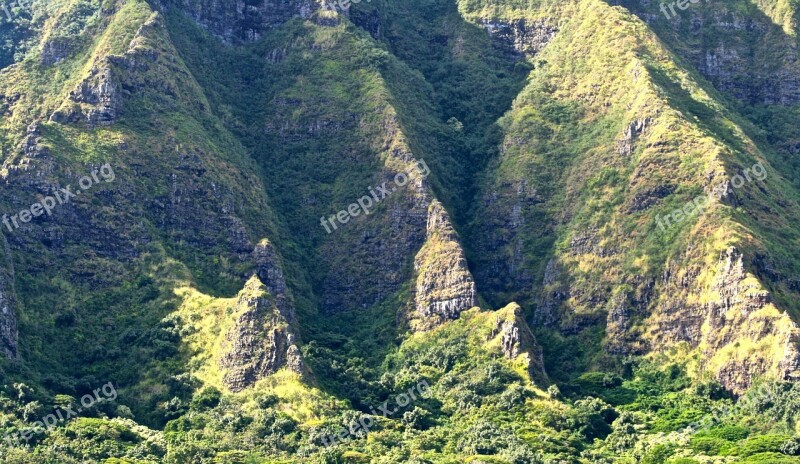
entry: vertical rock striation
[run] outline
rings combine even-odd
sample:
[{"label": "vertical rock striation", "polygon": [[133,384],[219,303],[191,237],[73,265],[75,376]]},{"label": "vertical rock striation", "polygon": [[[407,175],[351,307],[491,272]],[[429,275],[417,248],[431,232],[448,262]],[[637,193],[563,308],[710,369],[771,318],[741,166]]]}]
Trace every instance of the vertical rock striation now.
[{"label": "vertical rock striation", "polygon": [[284,23],[294,17],[309,18],[320,5],[313,0],[257,0],[253,1],[235,0],[174,0],[174,4],[211,33],[219,37],[227,43],[231,44],[253,42],[257,40],[266,32],[272,28]]},{"label": "vertical rock striation", "polygon": [[291,297],[288,292],[282,266],[277,252],[269,241],[263,240],[256,247],[252,254],[257,266],[255,274],[248,282],[240,293],[233,314],[233,325],[226,334],[223,341],[223,354],[220,360],[220,367],[224,370],[223,382],[228,389],[235,392],[240,391],[283,368],[302,375],[305,370],[298,346],[297,323]]},{"label": "vertical rock striation", "polygon": [[[7,358],[12,359],[18,358],[18,334],[16,314],[16,299],[14,295],[11,283],[13,278],[13,273],[4,268],[0,269],[0,353]],[[6,246],[5,254],[6,260],[10,259]],[[5,239],[3,236],[3,243],[6,244]]]},{"label": "vertical rock striation", "polygon": [[256,265],[256,274],[260,280],[266,287],[269,292],[275,299],[276,305],[282,316],[290,325],[295,326],[297,322],[296,319],[293,302],[287,286],[284,272],[280,257],[271,242],[264,238],[255,248],[253,252],[253,260]]},{"label": "vertical rock striation", "polygon": [[443,206],[435,199],[428,209],[427,238],[423,247],[417,255],[415,261],[415,269],[417,273],[415,303],[417,323],[416,328],[424,330],[448,320],[456,319],[464,311],[477,305],[475,282],[467,266],[467,262],[457,235]]},{"label": "vertical rock striation", "polygon": [[[701,349],[708,362],[708,369],[725,388],[736,393],[744,393],[758,377],[765,375],[782,379],[800,379],[800,355],[797,342],[800,337],[800,331],[787,313],[779,311],[773,303],[771,295],[753,275],[746,272],[742,253],[736,247],[730,247],[720,255],[712,276],[700,269],[676,270],[671,266],[664,272],[662,301],[652,319],[651,341],[656,348],[661,349],[681,341]],[[682,297],[666,301],[669,295],[686,295]]]},{"label": "vertical rock striation", "polygon": [[490,342],[498,342],[504,357],[510,360],[518,360],[523,362],[532,381],[540,385],[548,382],[548,378],[545,372],[541,348],[538,344],[529,326],[525,321],[522,310],[518,304],[512,303],[506,307],[495,312],[495,326],[488,337]]},{"label": "vertical rock striation", "polygon": [[514,20],[484,19],[480,21],[480,25],[485,28],[490,35],[514,51],[518,56],[527,57],[532,57],[544,48],[557,34],[558,30],[548,18],[537,20],[527,20],[523,18]]}]

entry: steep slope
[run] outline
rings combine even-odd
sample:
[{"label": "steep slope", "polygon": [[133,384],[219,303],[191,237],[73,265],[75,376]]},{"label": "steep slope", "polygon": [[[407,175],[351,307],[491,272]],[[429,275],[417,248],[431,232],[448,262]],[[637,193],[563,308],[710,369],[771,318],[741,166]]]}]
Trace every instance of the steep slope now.
[{"label": "steep slope", "polygon": [[[59,198],[53,214],[13,215],[6,235],[14,257],[3,277],[3,339],[5,355],[20,361],[6,364],[12,379],[24,379],[61,394],[80,395],[101,378],[121,386],[138,419],[154,426],[183,413],[192,393],[203,385],[238,392],[278,373],[279,383],[267,389],[308,388],[278,371],[286,367],[314,383],[299,354],[300,331],[313,329],[316,315],[400,300],[390,314],[415,318],[415,280],[426,281],[422,316],[434,318],[430,329],[476,305],[474,288],[457,236],[429,186],[431,170],[423,158],[415,159],[392,102],[395,98],[374,66],[380,66],[396,80],[412,79],[394,89],[425,102],[413,85],[423,82],[334,15],[314,17],[321,24],[290,20],[310,15],[305,7],[272,18],[266,9],[239,15],[220,5],[149,5],[135,0],[92,10],[86,4],[65,2],[44,19],[39,52],[4,70],[2,93],[10,96],[3,125],[8,137],[3,169],[5,210],[22,211],[35,201],[47,206],[50,197]],[[185,21],[190,18],[231,43],[241,43],[240,54],[251,54],[248,44],[284,22],[290,22],[257,46],[256,54],[288,36],[293,52],[270,50],[272,64],[288,63],[280,79],[237,102],[242,106],[218,107],[220,84],[236,90],[238,84],[222,78],[204,90],[205,66],[225,68],[218,63],[196,63],[187,49],[188,69],[173,46],[165,15],[176,30],[206,41],[210,48],[225,46]],[[331,156],[331,164],[280,165],[315,139],[328,144],[332,126],[320,120],[319,103],[296,98],[307,91],[334,99],[328,114],[339,116],[350,95],[365,95],[350,111],[364,120],[345,119],[338,131],[360,124],[364,130],[320,148],[320,154],[351,150],[356,164],[343,164]],[[330,94],[324,74],[310,83],[289,70],[308,58],[307,49],[315,53],[317,61],[350,68],[354,78],[370,77],[363,88]],[[364,196],[371,193],[374,211],[328,238],[316,218]],[[89,16],[73,37],[61,37],[60,24],[77,11]],[[360,43],[376,62],[341,53],[344,46]],[[321,200],[312,216],[291,214],[319,195]],[[462,262],[458,285],[450,287],[449,261]],[[268,102],[267,119],[252,119],[253,103]],[[427,241],[423,256],[424,269],[414,270],[413,259]],[[312,274],[308,263],[323,258],[328,266]],[[281,208],[277,215],[266,198],[274,193]],[[302,169],[318,165],[316,184]],[[80,191],[62,199],[70,184],[79,185]],[[286,265],[277,248],[283,247],[293,259]],[[362,250],[359,255],[341,251],[343,246]],[[429,149],[431,166],[436,166],[436,149]],[[245,150],[265,166],[255,168]],[[509,356],[518,357],[523,349],[509,348]],[[515,331],[505,343],[518,346]],[[379,198],[370,185],[384,192]]]},{"label": "steep slope", "polygon": [[[3,462],[389,462],[693,462],[781,459],[797,454],[796,379],[800,368],[798,287],[800,194],[795,178],[796,5],[791,2],[737,0],[728,6],[698,5],[667,22],[652,2],[473,0],[362,1],[338,12],[311,1],[39,0],[0,25],[0,35],[24,41],[0,48],[3,243],[0,277],[0,431],[10,434],[0,447]],[[29,424],[82,403],[81,416],[25,437]],[[102,386],[115,386],[113,401],[84,404]],[[732,393],[753,401],[731,411]]]},{"label": "steep slope", "polygon": [[[782,378],[797,375],[796,328],[786,312],[797,314],[794,292],[778,279],[759,273],[754,263],[761,259],[778,261],[796,276],[796,230],[774,223],[772,217],[798,217],[797,192],[768,165],[758,144],[748,136],[749,126],[729,109],[717,91],[683,63],[636,17],[597,1],[576,3],[554,39],[534,58],[541,65],[501,125],[507,136],[474,215],[484,261],[477,262],[478,288],[537,306],[534,319],[566,335],[577,334],[592,340],[596,326],[605,326],[604,347],[607,354],[642,354],[685,342],[700,350],[708,361],[701,368],[738,393],[764,372]],[[676,219],[671,213],[687,204],[686,214]],[[698,196],[705,204],[695,207]]]},{"label": "steep slope", "polygon": [[[309,288],[296,289],[301,314],[305,314],[305,338],[326,344],[339,329],[348,334],[353,328],[335,321],[368,310],[381,312],[381,327],[374,327],[389,337],[378,344],[390,342],[398,333],[393,327],[399,308],[403,314],[399,320],[417,320],[418,316],[442,322],[477,304],[472,278],[464,260],[458,233],[451,227],[443,244],[431,228],[439,216],[449,216],[438,201],[436,192],[442,191],[449,202],[456,202],[458,164],[454,163],[457,148],[447,144],[457,136],[449,125],[439,120],[430,85],[419,75],[393,57],[369,36],[332,12],[320,12],[309,22],[292,21],[258,42],[231,50],[206,34],[178,10],[170,10],[170,24],[182,54],[200,80],[216,109],[261,163],[265,185],[289,231],[291,260],[299,265],[295,279],[309,282]],[[461,263],[457,276],[449,272],[450,263]],[[246,93],[235,95],[231,89],[247,89]],[[370,329],[370,320],[358,325]],[[385,346],[370,356],[379,357]]]},{"label": "steep slope", "polygon": [[[168,390],[137,389],[146,383],[163,384],[168,376],[179,373],[180,339],[172,332],[170,320],[160,321],[179,303],[172,292],[176,280],[184,279],[193,286],[217,294],[241,290],[247,269],[256,266],[251,257],[255,242],[275,229],[263,187],[243,149],[210,114],[205,97],[172,48],[161,15],[144,2],[122,2],[112,10],[97,8],[59,60],[39,60],[37,55],[3,70],[2,94],[15,96],[2,122],[9,136],[4,149],[2,205],[13,223],[4,230],[16,282],[4,284],[4,291],[14,291],[3,301],[15,303],[20,335],[19,357],[37,373],[35,379],[72,395],[105,378],[134,389],[130,394],[143,400],[142,413],[153,419],[158,416],[156,403],[175,396]],[[87,5],[66,3],[47,24],[57,24]],[[50,207],[46,214],[19,214],[39,202]],[[58,31],[56,27],[41,38],[43,54]]]}]

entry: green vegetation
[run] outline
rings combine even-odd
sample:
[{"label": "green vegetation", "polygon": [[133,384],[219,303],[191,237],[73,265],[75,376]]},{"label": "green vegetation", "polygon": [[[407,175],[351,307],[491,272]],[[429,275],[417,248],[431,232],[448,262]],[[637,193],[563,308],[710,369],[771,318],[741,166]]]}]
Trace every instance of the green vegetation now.
[{"label": "green vegetation", "polygon": [[[749,78],[738,74],[724,85],[693,61],[692,47],[723,40],[734,48],[766,31],[785,45],[781,52],[753,54],[752,68],[783,71],[797,45],[797,2],[786,0],[732,0],[722,13],[769,26],[693,29],[693,22],[642,21],[659,6],[597,0],[384,0],[355,4],[349,16],[323,12],[297,14],[263,31],[249,21],[275,19],[248,0],[242,13],[210,1],[38,0],[9,19],[0,11],[0,208],[11,213],[108,162],[118,176],[24,229],[3,235],[0,290],[15,297],[20,360],[0,359],[0,461],[10,463],[199,464],[332,463],[675,464],[800,462],[800,386],[790,380],[800,307],[800,182],[798,104],[753,103],[736,97]],[[229,337],[239,298],[264,299],[271,324],[243,328],[244,337],[290,325],[272,294],[244,292],[254,272],[253,246],[267,239],[275,246],[285,275],[264,274],[283,290],[296,318],[304,376],[283,368],[234,394],[223,384],[223,349],[243,349]],[[430,200],[440,200],[450,215],[469,264],[482,305],[425,332],[414,332],[415,258],[424,244]],[[329,235],[319,224],[416,161],[425,159],[431,177],[416,180]],[[661,231],[658,219],[760,161],[769,174],[712,203],[701,213]],[[107,382],[118,386],[118,399],[85,410],[21,444],[6,440]],[[430,393],[381,413],[422,381]],[[218,36],[242,26],[250,41],[222,40]],[[709,3],[692,11],[711,23],[717,7]]]}]

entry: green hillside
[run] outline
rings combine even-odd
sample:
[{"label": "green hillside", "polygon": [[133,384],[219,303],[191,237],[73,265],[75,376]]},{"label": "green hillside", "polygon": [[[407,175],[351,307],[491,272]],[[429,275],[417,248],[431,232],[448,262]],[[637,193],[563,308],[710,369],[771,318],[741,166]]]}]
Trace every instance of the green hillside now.
[{"label": "green hillside", "polygon": [[800,463],[800,328],[800,162],[800,88],[796,1],[666,2],[586,0],[378,0],[329,4],[308,0],[27,0],[0,9],[0,235],[0,461],[10,463],[576,463]]}]

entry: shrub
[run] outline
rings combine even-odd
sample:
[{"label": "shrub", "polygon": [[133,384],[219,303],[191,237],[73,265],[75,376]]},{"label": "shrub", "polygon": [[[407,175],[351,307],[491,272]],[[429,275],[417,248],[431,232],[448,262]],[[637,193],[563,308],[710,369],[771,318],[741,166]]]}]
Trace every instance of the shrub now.
[{"label": "shrub", "polygon": [[715,456],[727,451],[731,448],[731,443],[723,439],[714,437],[693,437],[690,443],[690,448],[697,453],[699,453],[710,456]]},{"label": "shrub", "polygon": [[674,452],[674,448],[672,445],[662,444],[658,444],[649,451],[642,459],[641,464],[665,464],[667,460],[672,454]]},{"label": "shrub", "polygon": [[779,453],[783,444],[791,438],[784,435],[763,435],[749,438],[739,447],[739,455],[747,457],[760,453],[773,452]]},{"label": "shrub", "polygon": [[192,400],[191,405],[192,409],[198,409],[198,410],[214,408],[219,404],[222,394],[216,387],[207,387],[198,393]]},{"label": "shrub", "polygon": [[790,439],[785,442],[781,445],[781,453],[792,456],[796,456],[800,455],[800,438],[795,437],[795,438]]},{"label": "shrub", "polygon": [[708,431],[704,435],[711,437],[718,438],[733,442],[745,439],[749,436],[749,430],[745,427],[734,425],[726,425],[721,427],[715,428]]}]

